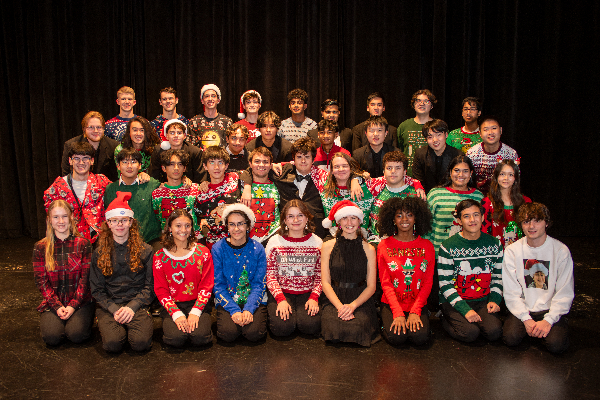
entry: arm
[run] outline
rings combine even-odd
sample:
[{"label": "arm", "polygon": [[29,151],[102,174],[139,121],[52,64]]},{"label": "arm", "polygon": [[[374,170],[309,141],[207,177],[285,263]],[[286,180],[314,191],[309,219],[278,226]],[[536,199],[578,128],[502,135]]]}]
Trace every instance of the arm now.
[{"label": "arm", "polygon": [[441,294],[445,297],[452,307],[454,307],[461,315],[465,316],[468,312],[473,311],[466,301],[461,298],[454,286],[455,271],[454,270],[454,261],[446,250],[443,245],[441,245],[438,254],[438,271],[440,290]]},{"label": "arm", "polygon": [[367,276],[366,278],[367,282],[367,286],[359,296],[359,297],[352,302],[355,309],[362,305],[366,301],[375,293],[376,285],[377,266],[376,265],[376,254],[375,250],[373,246],[363,241],[363,247],[367,256]]},{"label": "arm", "polygon": [[37,242],[34,248],[32,261],[35,283],[42,295],[42,296],[55,311],[63,307],[63,305],[56,294],[50,280],[50,276],[45,266],[45,246]]},{"label": "arm", "polygon": [[329,266],[329,261],[332,249],[337,239],[333,239],[324,243],[322,248],[321,255],[321,280],[322,284],[323,292],[327,297],[334,307],[339,310],[343,305],[335,293],[331,285],[331,280]]},{"label": "arm", "polygon": [[[407,175],[405,175],[405,184],[406,184],[413,187],[418,193],[420,189],[422,192],[424,189],[420,181],[412,178]],[[426,199],[426,198],[423,194],[423,196],[419,196],[422,197],[425,201]]]},{"label": "arm", "polygon": [[90,291],[89,282],[90,265],[91,261],[92,247],[88,240],[84,240],[81,244],[80,248],[81,252],[81,259],[80,263],[81,269],[81,273],[74,296],[71,300],[68,305],[76,309],[80,307],[82,302],[88,295]]},{"label": "arm", "polygon": [[502,301],[502,264],[504,256],[501,244],[498,239],[495,239],[499,250],[498,254],[494,258],[494,264],[491,270],[491,278],[490,289],[489,302],[494,302],[498,307]]},{"label": "arm", "polygon": [[315,277],[314,285],[308,300],[313,300],[318,302],[320,296],[322,291],[321,270],[321,256],[320,251],[317,257],[314,273]]},{"label": "arm", "polygon": [[[517,247],[509,247],[506,251],[502,267],[502,279],[504,291],[504,300],[509,311],[516,317],[523,322],[531,319],[528,307],[525,302],[523,286],[519,280],[519,275],[523,277],[523,269],[517,265],[523,265],[522,254],[517,255],[515,251]],[[519,243],[514,246],[520,246]]]},{"label": "arm", "polygon": [[404,316],[402,308],[397,298],[396,292],[392,282],[385,258],[385,252],[387,249],[387,244],[383,242],[379,244],[377,251],[378,255],[378,263],[380,281],[383,293],[392,312],[394,319],[400,316]]},{"label": "arm", "polygon": [[568,249],[565,247],[559,250],[559,253],[556,258],[557,272],[558,274],[555,286],[554,296],[552,298],[550,309],[548,313],[544,316],[544,320],[552,325],[558,321],[561,316],[569,312],[574,296],[574,288],[573,261],[571,255]]},{"label": "arm", "polygon": [[167,272],[162,262],[163,259],[167,259],[167,257],[161,250],[153,256],[153,265],[154,291],[161,304],[170,315],[174,321],[185,315],[179,308],[173,299],[170,293],[170,287],[166,276]]},{"label": "arm", "polygon": [[140,254],[145,257],[141,260],[143,265],[143,272],[145,276],[145,280],[143,288],[140,291],[133,299],[128,302],[127,306],[135,313],[142,307],[149,306],[154,299],[154,295],[153,286],[154,288],[153,277],[152,260],[153,254],[150,247],[146,254]]},{"label": "arm", "polygon": [[251,290],[245,305],[243,311],[249,311],[252,315],[261,303],[265,294],[266,286],[266,269],[267,267],[265,250],[261,245],[257,245],[257,251],[253,256],[256,261],[256,269],[250,282]]},{"label": "arm", "polygon": [[112,314],[118,311],[121,307],[115,303],[109,295],[106,286],[106,278],[102,273],[97,263],[98,261],[98,250],[93,251],[90,269],[90,286],[92,295],[100,307]]},{"label": "arm", "polygon": [[228,290],[228,283],[225,277],[225,261],[221,256],[221,251],[218,241],[213,247],[211,253],[213,261],[214,271],[214,283],[215,305],[221,305],[231,315],[242,312],[237,303],[235,303]]},{"label": "arm", "polygon": [[481,231],[485,233],[491,234],[491,230],[493,221],[493,206],[489,198],[490,197],[485,197],[482,201],[482,205],[484,209],[484,213],[482,217],[482,222]]},{"label": "arm", "polygon": [[270,246],[267,246],[267,261],[266,278],[266,282],[268,289],[278,303],[286,300],[286,299],[280,287],[277,277],[278,270],[277,259],[277,255],[278,251]]},{"label": "arm", "polygon": [[427,245],[425,246],[425,260],[427,263],[426,269],[422,276],[421,287],[413,305],[410,311],[410,313],[421,315],[422,307],[425,305],[432,289],[434,269],[435,267],[435,254],[433,246],[430,241],[426,241]]},{"label": "arm", "polygon": [[209,251],[206,249],[202,269],[202,274],[199,282],[198,283],[198,296],[194,305],[190,313],[195,315],[200,316],[209,300],[214,287],[214,267],[212,257]]}]

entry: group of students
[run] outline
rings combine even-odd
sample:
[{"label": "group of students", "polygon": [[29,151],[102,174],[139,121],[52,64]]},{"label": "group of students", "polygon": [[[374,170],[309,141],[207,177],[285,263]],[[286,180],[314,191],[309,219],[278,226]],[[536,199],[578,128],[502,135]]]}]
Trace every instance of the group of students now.
[{"label": "group of students", "polygon": [[[288,97],[292,117],[283,121],[271,110],[258,115],[262,99],[256,91],[247,91],[240,100],[241,121],[235,124],[215,110],[222,96],[216,85],[205,85],[200,94],[206,112],[188,121],[174,110],[178,100],[172,88],[160,90],[163,113],[152,122],[131,113],[136,100],[126,87],[119,90],[117,102],[124,114],[105,122],[100,112],[89,112],[82,121],[83,134],[65,143],[62,174],[43,195],[47,213],[47,235],[34,248],[34,275],[44,299],[40,305],[42,338],[49,344],[58,344],[65,336],[76,343],[89,338],[95,309],[104,349],[119,352],[127,340],[135,351],[151,347],[152,318],[148,310],[155,296],[160,301],[164,343],[174,346],[204,345],[213,341],[210,311],[216,305],[217,337],[231,342],[241,335],[254,342],[265,337],[268,326],[274,335],[287,336],[297,329],[330,341],[354,342],[367,347],[382,336],[393,345],[410,340],[419,345],[429,341],[429,308],[441,307],[443,328],[455,339],[473,342],[481,333],[490,340],[502,338],[513,347],[527,335],[544,339],[550,351],[563,352],[568,346],[566,317],[573,299],[573,264],[568,248],[545,234],[551,222],[547,208],[521,195],[517,152],[500,142],[502,130],[495,117],[479,118],[481,104],[473,97],[462,102],[465,127],[449,132],[445,122],[428,116],[436,100],[429,90],[418,90],[411,102],[417,116],[391,129],[382,114],[385,108],[379,92],[368,97],[369,118],[352,130],[339,128],[340,103],[329,98],[321,106],[323,119],[318,124],[304,116],[308,98],[305,91],[294,89]],[[503,328],[498,313],[503,299],[509,312]],[[106,137],[111,132],[121,143]]]}]

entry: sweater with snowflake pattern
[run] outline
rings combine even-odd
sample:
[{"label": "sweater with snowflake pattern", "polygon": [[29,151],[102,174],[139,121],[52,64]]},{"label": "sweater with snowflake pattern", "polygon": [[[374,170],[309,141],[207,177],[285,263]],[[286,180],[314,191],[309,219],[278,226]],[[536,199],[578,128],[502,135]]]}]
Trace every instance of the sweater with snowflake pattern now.
[{"label": "sweater with snowflake pattern", "polygon": [[508,159],[517,160],[518,156],[516,151],[513,148],[501,142],[498,150],[493,153],[488,153],[485,149],[482,142],[475,145],[468,150],[466,154],[471,160],[473,163],[477,184],[477,188],[485,194],[488,192],[494,170],[499,161]]}]

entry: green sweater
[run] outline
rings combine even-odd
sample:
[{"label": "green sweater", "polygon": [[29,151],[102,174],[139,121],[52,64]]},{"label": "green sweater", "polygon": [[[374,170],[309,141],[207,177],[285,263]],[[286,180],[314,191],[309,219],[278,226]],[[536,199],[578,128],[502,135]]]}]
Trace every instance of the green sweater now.
[{"label": "green sweater", "polygon": [[478,143],[482,142],[482,139],[479,133],[479,131],[471,133],[465,132],[463,127],[450,131],[448,137],[446,141],[447,144],[460,150],[465,154],[471,147]]},{"label": "green sweater", "polygon": [[417,150],[424,145],[427,145],[427,141],[422,134],[422,130],[423,124],[419,124],[413,120],[415,118],[410,118],[401,123],[397,129],[398,143],[398,148],[408,157],[408,173],[412,178],[412,168],[414,156]]},{"label": "green sweater", "polygon": [[482,232],[478,240],[466,240],[461,234],[457,234],[443,241],[439,250],[437,267],[439,278],[441,303],[449,303],[464,316],[471,309],[470,302],[479,301],[494,302],[500,306],[502,299],[502,272],[503,250],[499,240]]},{"label": "green sweater", "polygon": [[160,186],[160,182],[151,177],[149,182],[143,184],[125,185],[119,185],[119,181],[109,184],[106,188],[104,198],[105,209],[116,197],[116,191],[126,192],[130,192],[132,196],[128,203],[134,213],[134,217],[138,222],[140,230],[143,240],[147,243],[159,237],[161,233],[159,222],[152,209],[152,191]]}]

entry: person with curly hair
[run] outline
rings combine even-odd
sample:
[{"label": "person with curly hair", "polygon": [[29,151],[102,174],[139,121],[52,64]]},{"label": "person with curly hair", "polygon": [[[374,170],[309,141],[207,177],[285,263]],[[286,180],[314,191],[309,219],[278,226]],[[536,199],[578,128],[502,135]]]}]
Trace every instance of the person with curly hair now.
[{"label": "person with curly hair", "polygon": [[156,252],[153,259],[154,290],[163,308],[160,313],[163,323],[163,341],[167,344],[174,347],[183,347],[188,337],[194,347],[212,343],[211,319],[210,314],[212,308],[208,304],[214,284],[214,275],[212,257],[210,251],[204,246],[196,242],[193,226],[193,220],[188,210],[184,209],[177,209],[171,213],[167,220],[165,228],[161,237],[161,242],[164,247]]},{"label": "person with curly hair", "polygon": [[107,220],[103,223],[97,247],[92,256],[90,276],[90,284],[92,295],[97,303],[96,315],[104,349],[109,352],[120,352],[127,340],[134,351],[144,351],[150,349],[152,342],[153,324],[148,308],[154,298],[152,267],[152,248],[142,240],[137,221],[133,218],[134,214],[127,202],[131,197],[131,192],[117,192],[117,197],[108,207],[106,211]]},{"label": "person with curly hair", "polygon": [[159,144],[160,140],[154,129],[148,120],[140,116],[134,116],[127,124],[125,135],[115,149],[114,154],[115,162],[119,167],[119,163],[117,160],[117,156],[124,148],[132,148],[139,152],[142,156],[142,160],[140,170],[139,172],[150,174],[151,156],[154,150],[155,146]]},{"label": "person with curly hair", "polygon": [[37,308],[40,313],[40,325],[41,335],[45,343],[49,345],[58,345],[65,337],[73,343],[80,343],[89,338],[93,321],[94,309],[88,281],[92,249],[90,243],[78,231],[71,207],[65,200],[58,199],[52,202],[48,208],[46,223],[46,237],[35,244],[33,254],[33,267],[35,282],[42,295],[43,300]]},{"label": "person with curly hair", "polygon": [[399,345],[409,339],[416,345],[424,344],[430,337],[428,311],[426,307],[427,300],[432,288],[435,265],[435,254],[433,246],[430,241],[421,237],[431,230],[432,215],[425,201],[417,197],[402,198],[396,197],[385,202],[379,213],[378,231],[387,237],[380,242],[377,249],[377,262],[383,294],[381,301],[381,316],[383,323],[383,336],[390,344]]}]

